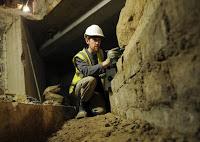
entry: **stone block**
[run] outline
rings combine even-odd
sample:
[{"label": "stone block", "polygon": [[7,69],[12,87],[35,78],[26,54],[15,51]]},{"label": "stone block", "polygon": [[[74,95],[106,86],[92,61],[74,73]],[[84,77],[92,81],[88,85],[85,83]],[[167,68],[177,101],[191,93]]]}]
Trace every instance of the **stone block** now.
[{"label": "stone block", "polygon": [[[119,42],[119,46],[122,47],[128,45],[128,43],[129,41],[136,29],[139,24],[140,19],[143,13],[145,4],[147,3],[147,0],[127,0],[125,6],[126,7],[122,9],[120,16],[119,21],[117,25],[117,37]],[[127,24],[128,23],[130,24]]]},{"label": "stone block", "polygon": [[[199,134],[199,128],[200,116],[199,118],[200,104],[199,88],[200,82],[200,52],[199,48],[200,42],[200,37],[199,33],[200,29],[199,25],[200,21],[200,1],[196,0],[186,1],[188,0],[167,1],[157,0],[148,1],[141,1],[141,5],[139,5],[138,11],[142,9],[142,14],[137,21],[133,18],[133,21],[125,20],[130,15],[135,15],[134,6],[129,0],[121,12],[117,28],[117,32],[119,43],[126,46],[123,56],[123,62],[119,61],[118,65],[119,71],[116,75],[112,83],[113,94],[110,100],[111,102],[111,110],[115,113],[127,118],[133,119],[138,118],[148,121],[162,127],[178,131],[187,135],[191,135],[195,137]],[[133,22],[137,22],[138,26],[132,26]],[[133,2],[140,3],[140,1],[131,1]],[[130,29],[133,27],[136,29]]]}]

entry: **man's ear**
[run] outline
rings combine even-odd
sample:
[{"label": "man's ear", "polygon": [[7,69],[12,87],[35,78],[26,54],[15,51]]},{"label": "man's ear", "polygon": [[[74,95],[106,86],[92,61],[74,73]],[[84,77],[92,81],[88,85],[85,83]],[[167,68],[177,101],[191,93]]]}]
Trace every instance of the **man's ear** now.
[{"label": "man's ear", "polygon": [[89,43],[89,38],[87,37],[86,36],[85,41],[88,45]]}]

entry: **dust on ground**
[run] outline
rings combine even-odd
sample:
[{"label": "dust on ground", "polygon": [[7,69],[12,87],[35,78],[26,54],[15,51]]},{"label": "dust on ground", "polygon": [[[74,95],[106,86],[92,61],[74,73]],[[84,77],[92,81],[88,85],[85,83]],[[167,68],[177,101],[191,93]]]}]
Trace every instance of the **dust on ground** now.
[{"label": "dust on ground", "polygon": [[147,122],[139,120],[132,120],[122,119],[110,113],[93,117],[89,117],[81,119],[73,119],[66,122],[64,124],[61,129],[52,135],[48,140],[48,142],[188,142],[187,138],[180,134],[174,132],[172,133],[170,132],[157,127]]}]

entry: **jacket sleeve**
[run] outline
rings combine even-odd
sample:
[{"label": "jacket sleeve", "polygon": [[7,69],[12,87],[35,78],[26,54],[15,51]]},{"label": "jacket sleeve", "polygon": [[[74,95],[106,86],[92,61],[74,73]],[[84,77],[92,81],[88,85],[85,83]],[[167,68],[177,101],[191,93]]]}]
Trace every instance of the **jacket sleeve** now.
[{"label": "jacket sleeve", "polygon": [[100,75],[98,74],[102,74],[104,71],[103,67],[101,66],[103,65],[97,64],[92,66],[88,65],[89,64],[77,57],[75,59],[76,68],[77,67],[79,71],[83,74],[84,77],[89,76],[95,76],[93,77]]}]

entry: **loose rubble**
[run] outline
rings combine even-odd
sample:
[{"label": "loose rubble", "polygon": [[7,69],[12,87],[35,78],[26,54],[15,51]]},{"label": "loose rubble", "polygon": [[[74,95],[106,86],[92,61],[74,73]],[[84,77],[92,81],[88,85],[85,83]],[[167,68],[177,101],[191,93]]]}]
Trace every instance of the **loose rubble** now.
[{"label": "loose rubble", "polygon": [[187,138],[180,134],[176,132],[171,133],[169,130],[165,130],[155,126],[145,121],[139,120],[130,120],[122,119],[110,113],[105,114],[107,115],[100,115],[100,116],[84,118],[79,120],[75,119],[66,122],[60,130],[52,135],[48,140],[48,142],[103,142],[156,142],[185,142],[191,140],[191,138]]}]

